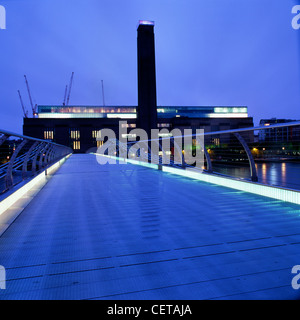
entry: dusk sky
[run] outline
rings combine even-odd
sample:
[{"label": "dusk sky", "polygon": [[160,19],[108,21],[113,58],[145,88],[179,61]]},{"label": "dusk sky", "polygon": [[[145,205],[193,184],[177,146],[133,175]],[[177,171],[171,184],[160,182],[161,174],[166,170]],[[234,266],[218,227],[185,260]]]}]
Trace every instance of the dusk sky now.
[{"label": "dusk sky", "polygon": [[157,104],[165,106],[248,106],[249,116],[253,116],[255,125],[263,118],[275,117],[279,118],[300,119],[300,30],[292,29],[292,7],[300,2],[294,0],[92,0],[7,0],[0,3],[6,10],[6,30],[0,30],[1,65],[0,74],[0,128],[22,134],[23,114],[17,91],[20,90],[27,109],[31,111],[24,79],[27,75],[34,103],[42,105],[62,105],[65,87],[74,71],[74,80],[69,105],[102,105],[101,79],[104,81],[105,105],[137,105],[137,25],[139,20],[150,20],[155,22],[156,69],[157,81]]}]

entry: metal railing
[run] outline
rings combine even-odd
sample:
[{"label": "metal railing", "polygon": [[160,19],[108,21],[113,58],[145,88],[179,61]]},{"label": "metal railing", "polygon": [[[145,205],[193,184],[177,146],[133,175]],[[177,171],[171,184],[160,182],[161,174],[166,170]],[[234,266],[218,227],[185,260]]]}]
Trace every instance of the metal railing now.
[{"label": "metal railing", "polygon": [[300,122],[286,122],[278,124],[270,124],[256,127],[205,133],[205,145],[212,163],[212,172],[216,174],[220,174],[236,178],[249,180],[275,186],[296,189],[300,189]]},{"label": "metal railing", "polygon": [[23,181],[33,177],[64,157],[73,152],[71,148],[48,141],[13,133],[8,131],[0,130],[0,194],[12,189],[14,186]]},{"label": "metal railing", "polygon": [[[164,165],[185,169],[187,168],[198,170],[195,166],[186,163],[186,159],[185,148],[192,149],[192,153],[197,151],[197,148],[201,148],[204,153],[204,164],[200,171],[206,174],[211,174],[218,175],[256,182],[276,186],[300,190],[300,122],[295,121],[273,124],[266,124],[261,126],[229,130],[216,131],[212,132],[194,133],[191,136],[193,143],[191,146],[184,145],[184,135],[140,141],[148,144],[143,153],[143,157],[138,149],[136,155],[139,160],[159,164],[163,163],[162,159],[164,154],[170,150],[164,150],[162,141],[165,139],[170,139],[171,150],[170,162]],[[118,158],[121,152],[124,158],[124,148],[126,148],[125,152],[129,159],[129,152],[136,141],[127,142],[125,146],[119,141],[111,143],[117,143],[117,148],[115,153]],[[155,154],[151,156],[151,143],[156,142],[159,146],[159,154]],[[183,154],[176,153],[176,140],[182,139]],[[199,145],[198,138],[201,137],[203,142]]]}]

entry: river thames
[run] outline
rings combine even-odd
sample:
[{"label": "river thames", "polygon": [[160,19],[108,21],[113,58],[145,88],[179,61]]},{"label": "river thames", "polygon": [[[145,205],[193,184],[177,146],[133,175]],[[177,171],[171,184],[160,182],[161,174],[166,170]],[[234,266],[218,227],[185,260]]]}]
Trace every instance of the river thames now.
[{"label": "river thames", "polygon": [[[288,188],[296,189],[300,190],[300,163],[284,162],[267,162],[265,163],[257,163],[256,165],[258,178],[258,182],[266,184]],[[217,165],[213,168],[218,172],[227,175],[240,178],[249,178],[250,174],[249,167],[245,166],[245,167],[228,166],[225,168]]]}]

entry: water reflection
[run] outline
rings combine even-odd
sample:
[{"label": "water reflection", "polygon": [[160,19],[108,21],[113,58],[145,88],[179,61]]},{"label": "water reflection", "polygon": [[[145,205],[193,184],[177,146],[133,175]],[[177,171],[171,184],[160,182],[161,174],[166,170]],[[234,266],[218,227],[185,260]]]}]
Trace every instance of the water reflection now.
[{"label": "water reflection", "polygon": [[268,176],[269,184],[274,185],[278,185],[279,182],[277,176],[278,172],[277,172],[279,168],[277,168],[279,167],[274,165],[276,164],[272,164],[270,168],[269,167],[269,172]]},{"label": "water reflection", "polygon": [[[279,186],[291,188],[296,189],[300,189],[300,163],[285,162],[281,163],[272,163],[265,162],[267,163],[257,163],[256,165],[258,178],[261,183]],[[214,171],[227,175],[240,178],[246,179],[250,179],[250,174],[249,167],[227,166],[225,169],[224,166],[214,166]]]},{"label": "water reflection", "polygon": [[[262,172],[262,181],[263,183],[267,183],[267,165],[264,163],[263,163],[261,168]],[[258,171],[258,166],[256,166],[257,168]]]},{"label": "water reflection", "polygon": [[286,183],[286,163],[282,163],[281,166],[281,179],[283,183]]}]

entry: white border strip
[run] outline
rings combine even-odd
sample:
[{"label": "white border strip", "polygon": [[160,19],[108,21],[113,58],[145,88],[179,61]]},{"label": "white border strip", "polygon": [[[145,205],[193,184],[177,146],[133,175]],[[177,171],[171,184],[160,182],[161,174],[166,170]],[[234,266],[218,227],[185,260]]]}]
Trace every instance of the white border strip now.
[{"label": "white border strip", "polygon": [[[300,191],[284,188],[272,186],[265,185],[260,183],[253,182],[243,181],[237,179],[217,176],[212,174],[201,173],[197,172],[192,169],[179,169],[167,166],[161,166],[161,171],[182,176],[206,182],[215,184],[234,189],[262,196],[296,204],[300,205]],[[106,155],[104,156],[112,158],[122,161],[155,169],[160,169],[158,165],[135,160],[119,158]]]},{"label": "white border strip", "polygon": [[45,185],[48,180],[47,177],[50,174],[54,173],[66,160],[70,155],[67,156],[58,161],[50,167],[45,170],[27,183],[22,186],[5,198],[0,202],[0,215],[1,215],[12,206],[19,200],[29,191],[35,186],[38,184]]},{"label": "white border strip", "polygon": [[238,180],[232,178],[222,177],[216,176],[212,174],[199,173],[189,169],[183,170],[165,166],[163,166],[162,171],[171,173],[207,182],[242,191],[275,199],[296,204],[300,204],[300,191],[266,185],[258,183]]}]

